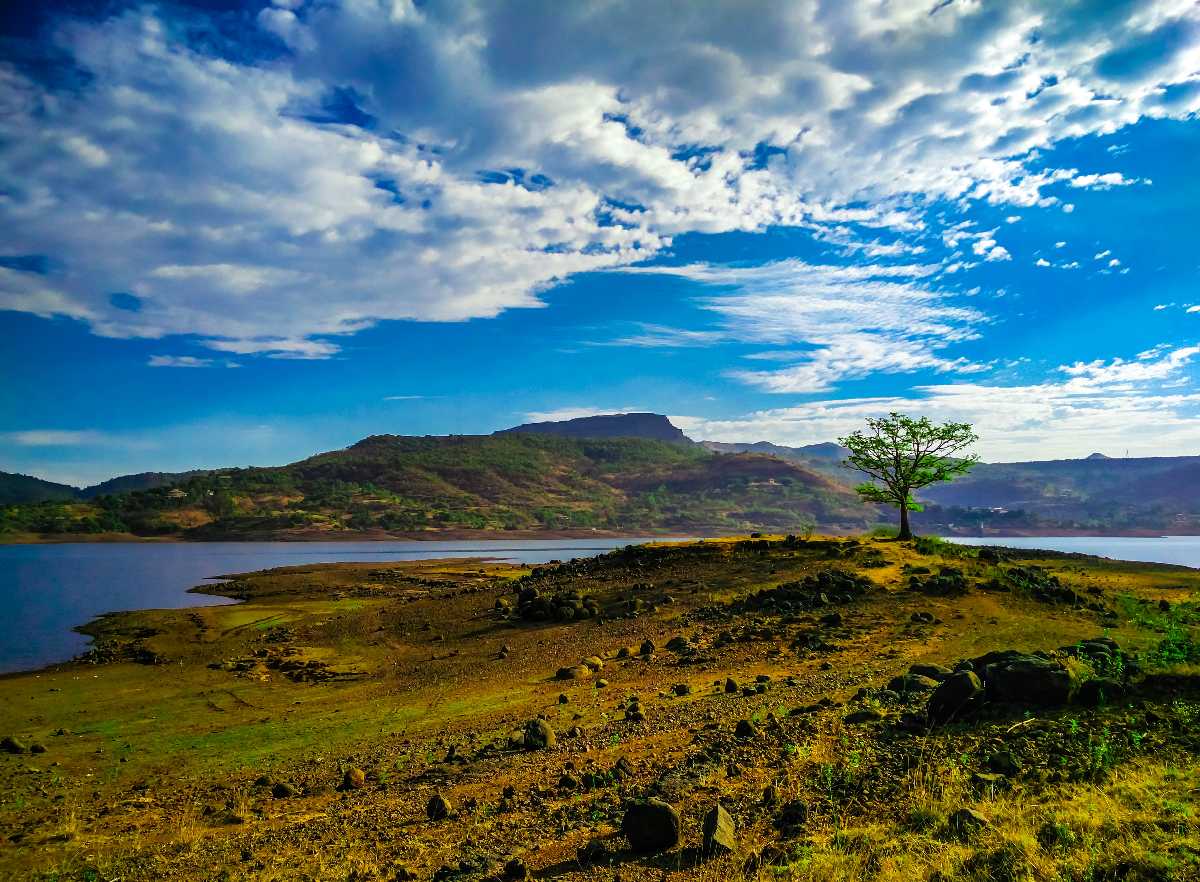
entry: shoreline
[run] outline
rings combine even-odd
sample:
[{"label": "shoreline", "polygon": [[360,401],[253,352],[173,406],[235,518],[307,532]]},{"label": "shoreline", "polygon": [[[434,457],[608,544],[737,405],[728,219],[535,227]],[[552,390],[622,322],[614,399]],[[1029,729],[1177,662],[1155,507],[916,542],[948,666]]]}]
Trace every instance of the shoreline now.
[{"label": "shoreline", "polygon": [[[0,546],[75,544],[188,544],[284,542],[288,543],[331,542],[407,542],[596,539],[689,539],[702,538],[699,534],[683,535],[677,532],[652,530],[526,530],[500,531],[461,529],[435,531],[387,532],[378,531],[352,532],[299,531],[283,533],[197,538],[176,534],[161,536],[141,536],[129,533],[63,534],[18,534],[0,538]],[[1155,538],[1200,536],[1200,531],[1139,528],[1113,531],[1092,531],[1079,529],[1059,528],[1040,531],[1016,529],[1000,533],[957,532],[934,529],[923,535],[984,540],[1018,538]],[[855,534],[862,531],[831,526],[820,530],[825,534]],[[745,535],[744,531],[730,532],[709,529],[702,535],[713,538],[732,535]],[[763,528],[764,534],[777,532]]]}]

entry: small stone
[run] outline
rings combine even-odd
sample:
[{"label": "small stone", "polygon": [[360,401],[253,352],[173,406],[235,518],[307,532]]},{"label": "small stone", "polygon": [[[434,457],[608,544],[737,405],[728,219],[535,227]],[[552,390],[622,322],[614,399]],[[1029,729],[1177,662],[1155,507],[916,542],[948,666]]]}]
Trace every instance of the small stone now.
[{"label": "small stone", "polygon": [[680,697],[688,695],[692,693],[692,688],[689,684],[683,683],[673,685],[673,691],[675,695]]},{"label": "small stone", "polygon": [[0,750],[12,754],[22,754],[28,752],[28,746],[18,738],[14,736],[5,736],[0,742]]},{"label": "small stone", "polygon": [[971,808],[960,808],[951,814],[947,820],[947,825],[951,832],[963,840],[967,839],[980,830],[991,825],[991,820],[981,813]]},{"label": "small stone", "polygon": [[518,858],[513,858],[506,863],[503,870],[503,878],[509,882],[522,882],[529,877],[529,871],[525,863]]},{"label": "small stone", "polygon": [[352,766],[344,772],[341,788],[344,791],[361,789],[364,785],[366,780],[365,772],[362,769]]},{"label": "small stone", "polygon": [[740,688],[738,683],[731,677],[725,681],[724,690],[727,694],[734,694],[738,692]]},{"label": "small stone", "polygon": [[441,794],[434,794],[427,803],[426,812],[429,819],[434,821],[446,819],[452,811],[452,806],[449,800]]},{"label": "small stone", "polygon": [[703,849],[705,854],[712,855],[729,853],[735,851],[737,846],[736,828],[733,819],[723,807],[717,804],[706,814],[703,820]]},{"label": "small stone", "polygon": [[758,729],[751,721],[743,719],[736,724],[734,732],[735,736],[739,738],[751,738],[756,737],[760,734]]},{"label": "small stone", "polygon": [[565,693],[561,693],[558,697],[558,704],[569,704],[570,700],[569,696]]},{"label": "small stone", "polygon": [[640,645],[639,654],[643,656],[650,656],[655,650],[655,645],[651,640],[647,639]]},{"label": "small stone", "polygon": [[278,799],[291,798],[295,797],[299,794],[299,790],[292,784],[285,782],[279,782],[274,785],[272,789],[272,796]]}]

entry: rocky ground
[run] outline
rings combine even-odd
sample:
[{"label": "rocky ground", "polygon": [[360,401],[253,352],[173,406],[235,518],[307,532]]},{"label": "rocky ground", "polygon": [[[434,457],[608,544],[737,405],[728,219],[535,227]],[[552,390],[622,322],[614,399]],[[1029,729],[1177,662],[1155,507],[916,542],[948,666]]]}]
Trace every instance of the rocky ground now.
[{"label": "rocky ground", "polygon": [[1026,880],[1200,879],[1200,841],[1196,819],[1200,702],[1194,634],[1199,570],[1066,556],[856,539],[787,540],[781,537],[631,548],[591,560],[529,568],[470,561],[300,567],[240,576],[220,587],[241,605],[110,615],[91,626],[97,646],[79,663],[0,679],[1,872],[14,879],[599,879]]}]

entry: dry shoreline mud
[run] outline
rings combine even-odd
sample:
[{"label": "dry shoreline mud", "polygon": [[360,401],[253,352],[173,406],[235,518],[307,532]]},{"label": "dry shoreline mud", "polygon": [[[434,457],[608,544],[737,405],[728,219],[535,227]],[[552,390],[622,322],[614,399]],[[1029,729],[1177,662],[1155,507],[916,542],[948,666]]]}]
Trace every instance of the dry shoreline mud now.
[{"label": "dry shoreline mud", "polygon": [[[203,590],[241,599],[236,605],[113,614],[88,626],[97,642],[89,660],[0,678],[0,837],[0,878],[35,879],[587,879],[1021,880],[1200,879],[1196,781],[1200,768],[1200,682],[1191,653],[1200,570],[1069,556],[840,538],[792,541],[722,539],[642,547],[565,565],[532,568],[479,560],[314,565],[247,574]],[[944,722],[928,714],[967,673],[980,677],[980,688]],[[679,826],[679,842],[635,852],[626,833],[671,828],[670,804]],[[642,820],[622,831],[631,807]],[[723,823],[705,837],[707,815]]]}]

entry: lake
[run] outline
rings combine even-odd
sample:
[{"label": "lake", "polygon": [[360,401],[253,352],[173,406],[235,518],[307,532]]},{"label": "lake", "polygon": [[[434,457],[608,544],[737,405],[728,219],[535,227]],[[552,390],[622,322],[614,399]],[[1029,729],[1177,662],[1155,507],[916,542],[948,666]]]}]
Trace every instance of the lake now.
[{"label": "lake", "polygon": [[948,541],[971,545],[991,545],[1027,549],[1043,549],[1087,554],[1125,560],[1175,564],[1200,568],[1200,536],[1128,537],[948,537]]},{"label": "lake", "polygon": [[7,614],[0,620],[0,673],[31,669],[72,658],[86,649],[90,639],[71,630],[103,613],[135,609],[187,607],[235,602],[226,598],[187,593],[188,589],[218,576],[277,567],[329,562],[400,561],[448,557],[487,557],[522,563],[542,563],[550,560],[594,556],[619,547],[653,539],[588,539],[455,541],[136,543],[77,543],[34,545],[0,545],[0,599]]}]

